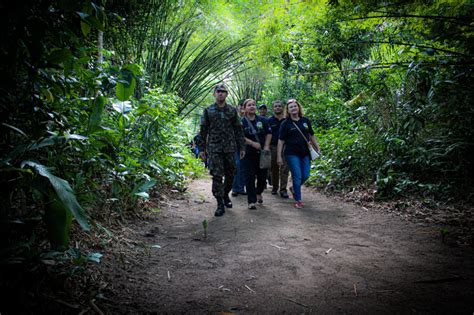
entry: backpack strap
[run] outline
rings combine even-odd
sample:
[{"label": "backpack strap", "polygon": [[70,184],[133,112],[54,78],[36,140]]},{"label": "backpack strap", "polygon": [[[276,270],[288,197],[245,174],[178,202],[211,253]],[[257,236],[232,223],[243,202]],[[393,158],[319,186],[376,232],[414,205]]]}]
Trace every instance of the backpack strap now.
[{"label": "backpack strap", "polygon": [[[246,117],[244,117],[248,124],[255,136],[258,142],[260,143],[260,138],[259,140],[258,134],[256,130],[250,120],[245,116]],[[257,116],[255,116],[255,120],[258,121]]]},{"label": "backpack strap", "polygon": [[306,137],[302,132],[298,126],[293,120],[292,122],[294,125],[298,130],[303,137],[306,141],[306,142],[310,142],[309,141]]}]

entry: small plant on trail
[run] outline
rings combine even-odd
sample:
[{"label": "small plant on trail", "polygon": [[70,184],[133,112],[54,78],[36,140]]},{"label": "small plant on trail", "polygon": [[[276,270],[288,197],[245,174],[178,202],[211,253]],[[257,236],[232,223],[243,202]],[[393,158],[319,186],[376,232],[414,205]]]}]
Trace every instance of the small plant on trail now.
[{"label": "small plant on trail", "polygon": [[207,239],[207,235],[208,223],[207,219],[205,219],[202,221],[202,225],[204,230],[204,237],[205,241]]},{"label": "small plant on trail", "polygon": [[446,228],[442,228],[440,231],[441,237],[442,242],[445,243],[446,239],[449,234],[449,232],[448,228],[444,227]]}]

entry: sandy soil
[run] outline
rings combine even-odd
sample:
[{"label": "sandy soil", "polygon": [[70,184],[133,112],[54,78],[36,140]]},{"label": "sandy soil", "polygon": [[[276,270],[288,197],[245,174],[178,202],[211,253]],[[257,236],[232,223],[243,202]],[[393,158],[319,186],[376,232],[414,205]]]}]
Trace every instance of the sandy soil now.
[{"label": "sandy soil", "polygon": [[[208,313],[266,314],[441,313],[474,314],[474,270],[473,249],[469,247],[455,247],[441,241],[439,227],[404,221],[399,217],[334,200],[305,188],[302,195],[307,207],[301,210],[295,209],[291,200],[284,200],[265,191],[263,204],[256,210],[247,210],[246,195],[233,198],[234,206],[222,217],[214,218],[215,203],[210,191],[210,179],[194,181],[185,195],[162,203],[160,212],[145,222],[128,225],[123,228],[124,237],[130,246],[144,249],[138,252],[128,251],[106,255],[101,266],[103,273],[110,278],[102,308],[109,313],[117,314]],[[202,222],[208,219],[207,239],[204,239]]]}]

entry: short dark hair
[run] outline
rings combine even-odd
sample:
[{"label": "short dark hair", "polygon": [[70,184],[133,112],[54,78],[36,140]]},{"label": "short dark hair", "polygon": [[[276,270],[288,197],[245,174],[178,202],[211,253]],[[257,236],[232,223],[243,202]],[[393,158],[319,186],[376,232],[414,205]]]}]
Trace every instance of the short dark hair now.
[{"label": "short dark hair", "polygon": [[220,91],[224,91],[228,93],[228,90],[225,84],[224,83],[221,83],[217,84],[214,88],[214,92]]},{"label": "short dark hair", "polygon": [[272,106],[276,106],[274,105],[278,103],[283,106],[283,102],[280,100],[276,100],[272,102]]}]

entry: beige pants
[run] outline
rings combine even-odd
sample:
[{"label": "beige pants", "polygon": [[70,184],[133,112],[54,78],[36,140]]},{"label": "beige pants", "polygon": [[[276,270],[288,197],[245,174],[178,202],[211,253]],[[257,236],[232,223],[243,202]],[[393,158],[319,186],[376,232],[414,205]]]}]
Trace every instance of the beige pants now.
[{"label": "beige pants", "polygon": [[289,171],[288,167],[285,161],[283,166],[279,166],[277,163],[277,146],[272,145],[270,148],[271,150],[271,171],[272,187],[272,191],[277,192],[287,192],[287,187]]}]

